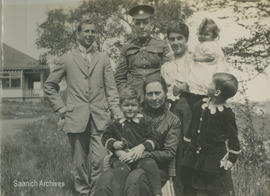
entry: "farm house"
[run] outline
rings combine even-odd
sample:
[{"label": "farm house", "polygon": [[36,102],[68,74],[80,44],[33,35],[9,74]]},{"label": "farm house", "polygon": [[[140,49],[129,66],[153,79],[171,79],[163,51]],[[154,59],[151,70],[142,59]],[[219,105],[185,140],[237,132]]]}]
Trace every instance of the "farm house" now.
[{"label": "farm house", "polygon": [[42,91],[43,84],[46,78],[46,72],[48,72],[48,67],[40,65],[39,61],[3,43],[2,48],[1,54],[2,60],[2,68],[0,72],[1,88],[1,97],[4,99],[21,99],[42,98],[43,96],[43,89]]}]

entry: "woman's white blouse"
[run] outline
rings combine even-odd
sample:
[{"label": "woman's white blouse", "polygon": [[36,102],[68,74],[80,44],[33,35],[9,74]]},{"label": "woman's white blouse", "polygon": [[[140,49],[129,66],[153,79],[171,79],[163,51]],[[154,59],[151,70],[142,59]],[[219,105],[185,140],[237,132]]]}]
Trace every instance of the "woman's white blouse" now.
[{"label": "woman's white blouse", "polygon": [[175,85],[175,81],[188,82],[189,79],[188,79],[191,67],[192,60],[192,56],[190,52],[187,51],[184,55],[180,58],[175,59],[162,65],[161,70],[161,75],[165,80],[168,86],[168,97],[171,98],[173,97],[172,92],[173,86]]}]

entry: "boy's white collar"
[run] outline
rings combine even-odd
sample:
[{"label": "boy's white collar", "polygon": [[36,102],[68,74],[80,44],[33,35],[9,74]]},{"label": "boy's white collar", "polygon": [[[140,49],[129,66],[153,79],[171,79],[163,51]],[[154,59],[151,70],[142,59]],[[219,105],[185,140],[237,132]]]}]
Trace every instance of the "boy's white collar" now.
[{"label": "boy's white collar", "polygon": [[220,112],[222,112],[224,109],[224,107],[227,107],[228,109],[228,105],[226,103],[222,104],[213,105],[215,104],[210,104],[210,98],[203,98],[202,101],[204,102],[201,106],[201,107],[204,111],[207,107],[210,111],[210,114],[215,114],[217,110]]},{"label": "boy's white collar", "polygon": [[[143,114],[139,113],[137,113],[137,115],[131,119],[132,121],[138,124],[139,122],[140,124],[140,118],[144,117],[143,116]],[[125,118],[125,117],[121,118],[119,121],[119,123],[122,124],[126,121],[130,121],[130,120]]]}]

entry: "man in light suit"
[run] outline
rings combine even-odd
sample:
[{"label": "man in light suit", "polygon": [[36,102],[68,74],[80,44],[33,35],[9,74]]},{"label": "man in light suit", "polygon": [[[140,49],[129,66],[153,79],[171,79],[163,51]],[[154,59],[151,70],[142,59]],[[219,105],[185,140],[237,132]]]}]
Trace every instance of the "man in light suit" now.
[{"label": "man in light suit", "polygon": [[[83,21],[78,26],[76,34],[77,40],[77,47],[59,58],[44,85],[44,91],[54,110],[59,114],[61,118],[65,120],[64,126],[64,130],[67,134],[72,148],[73,170],[74,186],[79,195],[92,195],[94,185],[102,169],[100,164],[107,153],[101,142],[101,138],[103,131],[110,120],[112,115],[117,118],[122,116],[119,106],[119,97],[109,59],[106,54],[99,52],[94,49],[94,45],[96,37],[96,26],[90,21]],[[67,85],[67,100],[65,104],[59,95],[59,82],[65,77]],[[90,175],[89,173],[87,161],[89,153],[90,159]]]}]

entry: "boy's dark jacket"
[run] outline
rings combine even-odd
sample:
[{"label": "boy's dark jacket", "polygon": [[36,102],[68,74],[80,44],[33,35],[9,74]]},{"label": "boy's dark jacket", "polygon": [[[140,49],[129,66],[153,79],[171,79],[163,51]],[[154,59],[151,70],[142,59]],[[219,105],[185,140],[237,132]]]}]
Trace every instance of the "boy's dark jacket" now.
[{"label": "boy's dark jacket", "polygon": [[[224,106],[217,108],[216,109],[215,113],[211,113],[207,105],[203,105],[207,102],[206,97],[196,103],[193,108],[193,116],[190,129],[188,133],[185,137],[186,141],[190,140],[191,141],[185,153],[184,158],[183,165],[190,167],[194,169],[209,172],[220,172],[220,160],[224,157],[227,152],[229,152],[228,160],[234,163],[236,160],[237,156],[240,152],[240,144],[239,144],[237,127],[235,121],[235,115],[231,109],[231,108]],[[228,148],[226,148],[226,142]]]},{"label": "boy's dark jacket", "polygon": [[122,141],[124,144],[124,148],[126,149],[130,149],[140,144],[144,144],[146,151],[151,151],[159,145],[155,142],[155,140],[154,135],[152,130],[151,121],[147,121],[145,117],[141,114],[136,117],[130,120],[124,119],[124,118],[117,121],[113,121],[109,124],[104,133],[102,137],[102,142],[105,147],[109,150],[113,152],[114,151],[113,147],[113,143],[116,141]]}]

